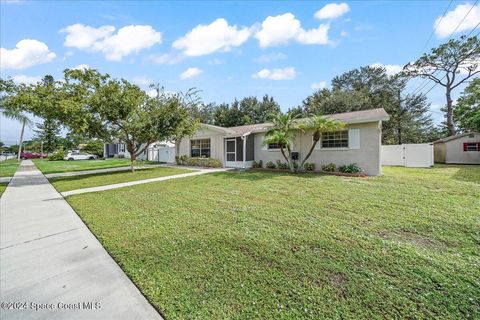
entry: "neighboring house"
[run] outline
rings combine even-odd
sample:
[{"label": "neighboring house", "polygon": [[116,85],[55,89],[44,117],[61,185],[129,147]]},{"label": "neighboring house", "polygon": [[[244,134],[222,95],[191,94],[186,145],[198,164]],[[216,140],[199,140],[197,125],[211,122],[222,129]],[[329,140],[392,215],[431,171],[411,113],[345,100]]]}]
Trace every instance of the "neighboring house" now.
[{"label": "neighboring house", "polygon": [[480,164],[480,133],[474,132],[469,132],[441,139],[434,142],[434,159],[436,163],[465,164]]},{"label": "neighboring house", "polygon": [[[113,143],[104,143],[104,158],[130,158],[130,154],[127,149],[125,144],[120,142]],[[159,142],[158,141],[153,143],[140,154],[136,159],[139,160],[148,160],[148,150],[151,149],[167,148],[174,147],[174,144],[165,141]],[[140,147],[142,147],[146,144],[144,144]]]},{"label": "neighboring house", "polygon": [[[331,115],[325,117],[341,121],[346,125],[344,129],[336,132],[324,133],[308,161],[315,163],[317,169],[328,163],[334,163],[338,166],[347,164],[356,163],[369,175],[381,175],[381,134],[382,122],[390,119],[384,109],[372,109]],[[257,124],[226,128],[212,125],[202,124],[195,134],[191,137],[185,138],[180,142],[180,155],[186,155],[190,157],[210,157],[220,160],[224,167],[247,168],[252,167],[252,162],[262,160],[264,164],[268,161],[279,161],[286,162],[276,144],[264,145],[263,141],[266,131],[273,125],[269,123]],[[299,132],[293,144],[293,151],[298,153],[300,162],[306,155],[312,144],[312,132],[303,133]]]}]

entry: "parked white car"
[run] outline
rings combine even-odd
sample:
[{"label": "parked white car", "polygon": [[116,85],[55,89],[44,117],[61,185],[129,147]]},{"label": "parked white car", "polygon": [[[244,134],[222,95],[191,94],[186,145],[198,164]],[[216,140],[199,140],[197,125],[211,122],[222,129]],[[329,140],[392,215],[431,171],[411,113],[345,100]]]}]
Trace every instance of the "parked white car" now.
[{"label": "parked white car", "polygon": [[68,161],[77,160],[93,160],[98,158],[98,156],[96,155],[85,153],[73,151],[74,152],[68,152],[64,158],[64,160],[70,160]]}]

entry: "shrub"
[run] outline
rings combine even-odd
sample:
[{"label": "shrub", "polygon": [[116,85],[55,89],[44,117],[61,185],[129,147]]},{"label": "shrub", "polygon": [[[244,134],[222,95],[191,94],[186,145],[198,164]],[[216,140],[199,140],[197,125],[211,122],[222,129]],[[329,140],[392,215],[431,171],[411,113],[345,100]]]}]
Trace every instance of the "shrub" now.
[{"label": "shrub", "polygon": [[275,169],[276,167],[275,163],[271,162],[273,161],[268,161],[266,164],[266,168],[271,169]]},{"label": "shrub", "polygon": [[49,161],[56,161],[63,160],[66,154],[66,152],[62,149],[58,150],[57,150],[51,154],[48,158]]},{"label": "shrub", "polygon": [[304,169],[307,171],[314,171],[315,167],[315,164],[313,163],[308,163],[308,162],[304,164]]},{"label": "shrub", "polygon": [[322,171],[329,172],[335,172],[336,170],[336,165],[334,163],[330,163],[326,165],[322,165],[321,167]]},{"label": "shrub", "polygon": [[343,165],[339,167],[339,171],[343,173],[358,173],[362,172],[362,169],[355,163],[347,165]]},{"label": "shrub", "polygon": [[219,160],[211,158],[197,157],[188,158],[187,156],[181,156],[179,160],[180,160],[182,164],[185,164],[189,166],[211,167],[215,168],[223,166],[222,165],[222,164]]},{"label": "shrub", "polygon": [[262,160],[259,160],[258,162],[254,160],[252,163],[252,168],[261,168],[263,167],[263,163]]},{"label": "shrub", "polygon": [[180,156],[176,156],[175,159],[177,165],[186,165],[187,163],[188,157],[187,155],[184,155]]},{"label": "shrub", "polygon": [[285,170],[289,169],[289,167],[287,163],[283,163],[279,160],[277,160],[276,163],[277,168],[281,170]]}]

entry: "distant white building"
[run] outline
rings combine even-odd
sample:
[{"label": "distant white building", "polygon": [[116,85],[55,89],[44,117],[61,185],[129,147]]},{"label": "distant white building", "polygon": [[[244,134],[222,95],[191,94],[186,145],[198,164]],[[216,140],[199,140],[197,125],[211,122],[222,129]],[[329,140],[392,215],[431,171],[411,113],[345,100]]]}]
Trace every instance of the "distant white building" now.
[{"label": "distant white building", "polygon": [[[158,141],[151,144],[138,156],[137,155],[137,160],[145,160],[154,161],[174,163],[175,159],[175,144],[168,141]],[[127,149],[125,144],[120,142],[116,142],[112,143],[104,143],[104,158],[130,158],[130,154]]]}]

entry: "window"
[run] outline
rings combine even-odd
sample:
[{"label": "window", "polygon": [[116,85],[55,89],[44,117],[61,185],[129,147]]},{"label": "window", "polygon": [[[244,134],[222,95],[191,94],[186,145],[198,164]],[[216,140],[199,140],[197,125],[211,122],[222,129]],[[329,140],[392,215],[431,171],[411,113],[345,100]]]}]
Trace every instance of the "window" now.
[{"label": "window", "polygon": [[475,142],[473,143],[464,143],[464,151],[480,151],[480,143]]},{"label": "window", "polygon": [[348,143],[348,130],[341,130],[343,131],[339,131],[322,133],[321,140],[321,144],[322,148],[348,148],[349,144]]},{"label": "window", "polygon": [[268,148],[269,150],[274,149],[280,149],[280,147],[278,143],[270,143],[269,145],[268,143]]},{"label": "window", "polygon": [[198,139],[194,140],[190,140],[191,146],[191,157],[210,157],[211,153],[210,148],[210,139]]}]

